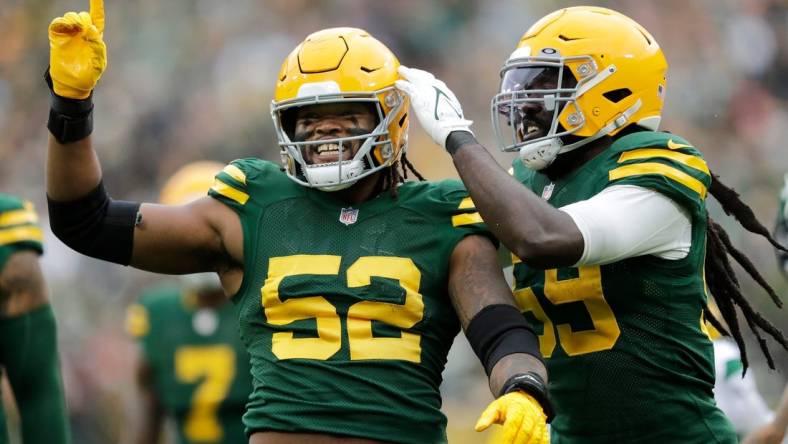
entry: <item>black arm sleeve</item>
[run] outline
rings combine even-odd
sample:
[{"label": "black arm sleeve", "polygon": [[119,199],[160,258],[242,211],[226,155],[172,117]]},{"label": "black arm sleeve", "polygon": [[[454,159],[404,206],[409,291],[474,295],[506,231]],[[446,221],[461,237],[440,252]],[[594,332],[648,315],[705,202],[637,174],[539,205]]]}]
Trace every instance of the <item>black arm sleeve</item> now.
[{"label": "black arm sleeve", "polygon": [[517,308],[513,306],[501,304],[486,306],[472,318],[465,333],[472,348],[482,363],[488,376],[497,362],[506,355],[517,353],[523,353],[531,355],[544,362],[539,348],[538,338]]},{"label": "black arm sleeve", "polygon": [[133,245],[134,228],[137,222],[140,202],[118,201],[111,199],[101,182],[95,189],[83,197],[73,201],[63,202],[54,201],[48,197],[48,205],[50,217],[50,225],[54,234],[67,245],[76,251],[95,258],[125,265],[130,264]]}]

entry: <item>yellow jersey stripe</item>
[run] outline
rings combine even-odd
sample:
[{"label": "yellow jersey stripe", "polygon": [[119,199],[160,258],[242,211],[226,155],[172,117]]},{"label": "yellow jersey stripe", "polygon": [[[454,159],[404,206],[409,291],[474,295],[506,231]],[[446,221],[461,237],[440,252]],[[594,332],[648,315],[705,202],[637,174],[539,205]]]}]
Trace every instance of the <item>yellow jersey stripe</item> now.
[{"label": "yellow jersey stripe", "polygon": [[247,202],[249,198],[248,194],[238,190],[228,185],[217,178],[211,190],[240,204],[243,205]]},{"label": "yellow jersey stripe", "polygon": [[672,160],[704,173],[710,175],[709,169],[706,163],[702,158],[695,156],[673,151],[667,151],[663,149],[639,149],[622,153],[618,160],[618,164],[624,162],[631,160],[653,158],[664,158]]},{"label": "yellow jersey stripe", "polygon": [[518,256],[513,253],[511,253],[511,260],[513,265],[519,263],[523,261],[518,257]]},{"label": "yellow jersey stripe", "polygon": [[224,172],[240,183],[246,185],[246,177],[244,172],[240,169],[234,165],[230,164],[224,167],[223,172]]},{"label": "yellow jersey stripe", "polygon": [[483,219],[478,212],[474,213],[468,213],[460,214],[452,216],[452,224],[454,227],[479,223],[483,223]]},{"label": "yellow jersey stripe", "polygon": [[467,198],[462,199],[458,207],[458,209],[472,209],[476,208],[474,203],[470,197],[465,197]]},{"label": "yellow jersey stripe", "polygon": [[38,222],[38,218],[35,212],[24,209],[20,209],[18,210],[8,211],[4,213],[0,214],[0,229],[7,226],[18,225],[28,223],[34,224]]},{"label": "yellow jersey stripe", "polygon": [[0,230],[0,246],[26,241],[43,242],[43,235],[41,229],[37,226],[32,226],[26,225],[16,227],[8,228]]},{"label": "yellow jersey stripe", "polygon": [[640,164],[625,165],[609,171],[609,180],[615,180],[627,177],[653,174],[665,176],[689,188],[699,194],[702,199],[705,199],[707,190],[703,183],[684,172],[671,166],[659,163],[638,163]]}]

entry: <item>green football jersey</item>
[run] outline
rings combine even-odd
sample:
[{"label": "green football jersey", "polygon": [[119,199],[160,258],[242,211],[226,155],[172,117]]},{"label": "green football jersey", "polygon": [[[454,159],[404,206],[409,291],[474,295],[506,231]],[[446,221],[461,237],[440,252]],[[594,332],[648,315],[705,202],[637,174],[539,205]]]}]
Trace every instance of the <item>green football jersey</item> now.
[{"label": "green football jersey", "polygon": [[153,289],[143,294],[137,303],[129,307],[127,318],[127,331],[139,340],[143,355],[151,367],[155,390],[167,414],[175,420],[180,443],[247,443],[241,418],[252,387],[248,355],[240,341],[237,325],[237,312],[233,304],[227,303],[216,309],[197,307],[194,295],[184,294],[176,287],[163,287]]},{"label": "green football jersey", "polygon": [[446,419],[440,410],[439,384],[450,346],[460,327],[447,292],[449,256],[464,235],[487,233],[469,197],[459,181],[409,182],[398,186],[396,199],[387,192],[355,206],[344,203],[331,194],[295,184],[275,164],[253,158],[231,162],[218,176],[210,195],[231,207],[240,217],[244,238],[244,280],[235,298],[240,310],[241,336],[251,354],[254,389],[244,421],[250,433],[257,431],[308,432],[351,436],[397,443],[429,444],[446,442]]},{"label": "green football jersey", "polygon": [[654,190],[672,199],[686,210],[692,221],[691,247],[687,257],[677,260],[665,260],[652,255],[628,258],[611,264],[543,270],[534,269],[514,258],[515,298],[539,335],[541,351],[547,360],[551,392],[558,415],[552,423],[552,443],[734,443],[737,439],[726,419],[713,400],[714,368],[712,344],[702,325],[702,311],[707,297],[704,278],[705,238],[707,215],[704,201],[712,178],[700,153],[683,139],[667,133],[639,132],[620,138],[609,148],[575,171],[553,183],[543,174],[526,169],[518,160],[514,162],[514,176],[556,208],[590,198],[611,185],[634,185]]},{"label": "green football jersey", "polygon": [[9,194],[0,193],[0,271],[10,256],[17,251],[27,249],[33,250],[41,254],[43,250],[42,242],[43,238],[42,231],[38,224],[38,217],[31,203]]},{"label": "green football jersey", "polygon": [[[12,254],[21,250],[32,250],[43,254],[43,247],[42,243],[43,237],[41,229],[38,224],[38,217],[31,203],[9,194],[0,193],[0,272]],[[8,437],[6,430],[5,417],[2,408],[2,404],[0,404],[0,443],[7,443]]]}]

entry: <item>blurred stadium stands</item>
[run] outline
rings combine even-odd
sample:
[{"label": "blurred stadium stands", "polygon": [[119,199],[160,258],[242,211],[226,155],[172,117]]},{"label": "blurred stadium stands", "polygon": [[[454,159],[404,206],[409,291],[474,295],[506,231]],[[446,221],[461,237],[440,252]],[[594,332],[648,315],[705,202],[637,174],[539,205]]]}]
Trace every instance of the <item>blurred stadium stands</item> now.
[{"label": "blurred stadium stands", "polygon": [[[499,68],[525,30],[547,11],[578,3],[542,0],[404,0],[390,1],[336,0],[316,2],[305,0],[106,0],[108,68],[97,89],[94,141],[103,163],[105,182],[115,198],[155,201],[160,186],[180,165],[203,158],[226,162],[239,157],[256,156],[276,161],[279,157],[268,110],[276,74],[284,57],[308,33],[330,26],[362,26],[393,49],[403,64],[433,71],[457,93],[480,139],[494,149],[489,122],[489,101],[496,89]],[[613,0],[580,2],[619,9],[644,25],[660,41],[670,65],[663,128],[684,136],[703,151],[712,170],[736,187],[764,223],[773,226],[782,176],[788,168],[788,2],[780,0]],[[75,443],[123,442],[128,396],[134,386],[130,360],[134,347],[121,330],[124,309],[144,285],[163,279],[159,276],[94,261],[71,252],[49,233],[44,262],[58,319],[67,393]],[[0,57],[0,189],[33,200],[45,220],[44,167],[48,92],[41,78],[48,58],[46,28],[51,19],[69,10],[87,10],[88,0],[0,0],[0,21],[3,25]],[[452,443],[481,442],[472,430],[476,416],[491,398],[480,366],[467,346],[454,349],[443,387]],[[743,232],[712,203],[712,216],[719,220],[784,299],[788,299],[788,287],[778,273],[771,247],[761,238]],[[455,175],[449,157],[430,141],[412,118],[409,158],[430,180]],[[787,377],[788,353],[775,353],[780,373],[768,372],[755,343],[751,341],[751,364],[767,401],[776,402]],[[766,295],[745,279],[749,299],[784,331],[788,331],[788,315],[772,307]],[[512,155],[494,152],[502,164],[510,163]]]}]

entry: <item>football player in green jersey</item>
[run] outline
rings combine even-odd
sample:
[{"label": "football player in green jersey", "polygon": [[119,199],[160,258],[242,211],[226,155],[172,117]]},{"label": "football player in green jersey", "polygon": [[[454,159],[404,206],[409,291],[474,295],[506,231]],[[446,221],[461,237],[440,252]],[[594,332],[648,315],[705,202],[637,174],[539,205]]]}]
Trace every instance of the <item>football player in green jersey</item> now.
[{"label": "football player in green jersey", "polygon": [[[55,318],[47,296],[47,290],[39,263],[39,256],[43,253],[41,229],[38,225],[38,218],[31,203],[5,193],[0,193],[0,365],[7,376],[18,408],[21,421],[21,438],[24,443],[66,443],[70,441],[66,410],[58,357]],[[0,403],[0,443],[8,442],[5,420]]]},{"label": "football player in green jersey", "polygon": [[708,218],[704,198],[710,192],[751,231],[756,231],[777,244],[735,193],[711,174],[699,151],[683,138],[657,131],[664,97],[667,63],[655,39],[635,21],[614,11],[596,7],[575,7],[559,10],[538,21],[524,35],[501,71],[501,90],[492,101],[493,123],[505,150],[519,152],[511,178],[473,137],[456,98],[444,84],[426,72],[402,67],[398,87],[410,96],[416,115],[435,141],[447,148],[482,217],[501,242],[514,253],[515,296],[522,311],[540,334],[540,345],[551,375],[550,390],[556,401],[557,417],[552,423],[552,443],[734,443],[737,438],[713,399],[714,369],[712,344],[702,328],[707,282],[747,362],[733,304],[738,305],[758,338],[762,329],[787,346],[782,334],[752,309],[742,296],[726,256],[729,251],[769,292],[779,306],[779,300],[744,255],[734,249],[720,227]]},{"label": "football player in green jersey", "polygon": [[[154,444],[161,441],[164,415],[174,418],[179,442],[184,444],[241,443],[246,441],[241,418],[252,387],[248,355],[242,345],[238,334],[236,309],[226,300],[216,273],[199,273],[181,276],[181,286],[160,286],[145,292],[127,311],[127,331],[139,341],[141,352],[137,362],[137,379],[140,395],[137,415],[141,424],[135,428],[136,442],[140,444]],[[177,171],[162,189],[160,203],[168,205],[185,204],[204,196],[212,185],[214,176],[224,166],[216,162],[201,161],[188,164]]]},{"label": "football player in green jersey", "polygon": [[516,307],[497,261],[497,251],[470,198],[458,181],[406,182],[398,170],[407,143],[408,99],[394,88],[399,62],[387,48],[364,31],[351,28],[329,29],[312,34],[287,57],[279,74],[272,111],[285,168],[256,158],[234,161],[218,174],[209,196],[179,207],[111,200],[102,185],[101,170],[91,142],[93,89],[106,66],[103,1],[92,0],[90,12],[70,13],[51,22],[49,84],[52,91],[47,179],[51,224],[56,235],[75,250],[105,260],[163,273],[218,272],[225,291],[238,306],[241,338],[250,354],[253,390],[243,419],[252,444],[345,443],[443,443],[446,439],[439,387],[448,350],[461,325],[488,373],[491,390],[497,397],[478,419],[479,430],[494,423],[503,424],[503,443],[547,443],[546,420],[552,416],[537,338]]}]

